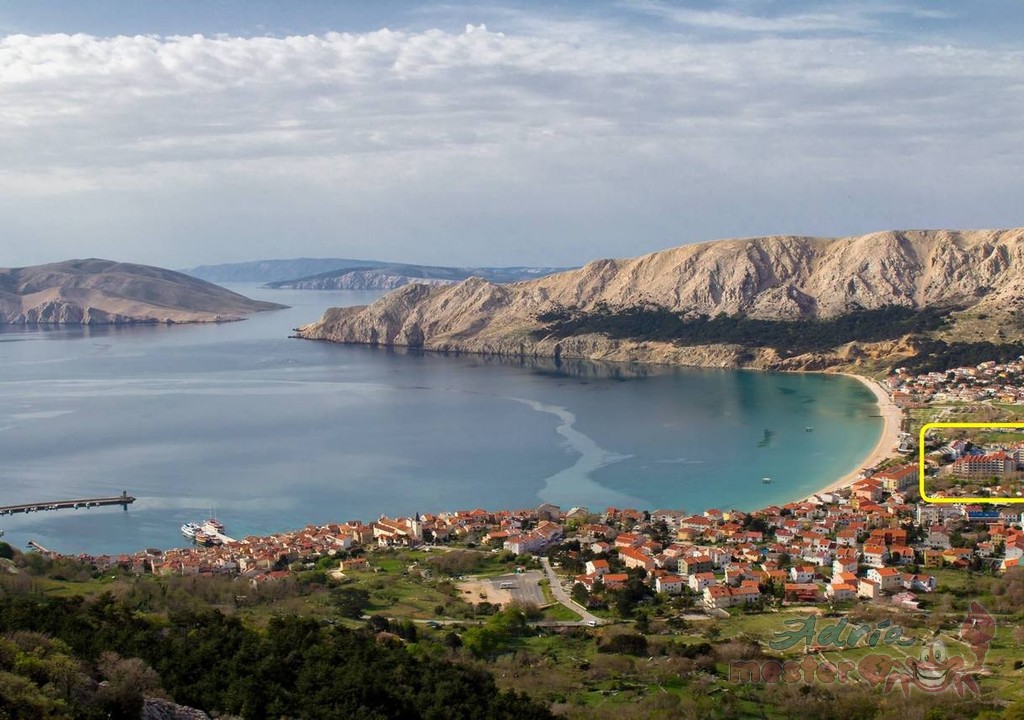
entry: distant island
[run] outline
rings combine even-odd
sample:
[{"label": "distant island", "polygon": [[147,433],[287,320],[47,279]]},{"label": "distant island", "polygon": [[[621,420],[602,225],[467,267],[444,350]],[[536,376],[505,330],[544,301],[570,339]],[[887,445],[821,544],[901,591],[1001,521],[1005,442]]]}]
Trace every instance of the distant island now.
[{"label": "distant island", "polygon": [[963,361],[1019,356],[1024,350],[1024,229],[1002,230],[922,230],[890,231],[845,238],[771,236],[687,245],[631,259],[594,261],[577,270],[503,286],[477,277],[444,287],[413,285],[396,290],[368,307],[332,308],[319,320],[300,328],[297,337],[345,343],[409,347],[436,351],[785,370],[843,370],[881,374],[899,362],[932,368],[948,357]]},{"label": "distant island", "polygon": [[330,290],[390,290],[410,284],[446,285],[477,277],[499,284],[538,278],[563,271],[568,268],[519,266],[511,267],[457,267],[420,265],[382,261],[335,258],[310,259],[300,258],[288,260],[268,260],[200,266],[183,270],[186,274],[212,282],[258,282],[275,289]]},{"label": "distant island", "polygon": [[371,267],[388,264],[381,261],[348,259],[342,258],[295,258],[291,259],[273,259],[231,263],[204,265],[178,270],[185,274],[214,283],[265,283],[283,281],[319,274],[342,268]]},{"label": "distant island", "polygon": [[284,308],[281,304],[253,300],[213,284],[167,269],[100,259],[84,259],[20,268],[0,268],[0,324],[106,325],[111,324],[164,323],[169,324],[238,321],[253,313]]}]

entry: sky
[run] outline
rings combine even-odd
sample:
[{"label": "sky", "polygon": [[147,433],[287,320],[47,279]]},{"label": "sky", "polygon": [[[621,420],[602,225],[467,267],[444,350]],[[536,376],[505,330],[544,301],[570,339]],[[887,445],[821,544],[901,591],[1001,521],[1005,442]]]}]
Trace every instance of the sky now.
[{"label": "sky", "polygon": [[1024,163],[1024,4],[1016,0],[849,2],[778,0],[462,3],[272,0],[10,0],[0,3],[0,266],[21,266],[78,257],[101,257],[173,267],[268,258],[345,257],[450,265],[577,265],[596,258],[632,256],[690,242],[772,234],[847,236],[886,229],[1015,227],[1023,225],[1021,173]]}]

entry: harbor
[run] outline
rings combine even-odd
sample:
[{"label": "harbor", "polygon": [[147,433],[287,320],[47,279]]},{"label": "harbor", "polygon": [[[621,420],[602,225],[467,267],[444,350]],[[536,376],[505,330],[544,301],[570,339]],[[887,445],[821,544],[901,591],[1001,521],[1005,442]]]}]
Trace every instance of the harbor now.
[{"label": "harbor", "polygon": [[219,545],[238,542],[224,533],[224,525],[212,516],[202,524],[189,522],[181,525],[181,533],[198,545]]}]

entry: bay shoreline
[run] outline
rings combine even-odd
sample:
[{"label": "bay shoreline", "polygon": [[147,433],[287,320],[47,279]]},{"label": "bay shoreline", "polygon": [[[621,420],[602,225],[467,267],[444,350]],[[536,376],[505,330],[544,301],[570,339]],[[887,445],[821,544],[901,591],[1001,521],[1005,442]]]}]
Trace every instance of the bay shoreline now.
[{"label": "bay shoreline", "polygon": [[811,495],[834,492],[847,488],[860,479],[864,468],[873,468],[891,456],[898,446],[900,438],[903,416],[902,410],[893,402],[889,394],[877,381],[858,374],[844,372],[830,374],[840,374],[855,379],[863,384],[875,396],[883,422],[882,432],[877,443],[869,454],[859,463],[859,467],[835,480]]},{"label": "bay shoreline", "polygon": [[[802,370],[747,367],[719,367],[708,365],[694,365],[646,360],[622,360],[598,359],[570,355],[557,358],[542,354],[534,354],[528,358],[534,362],[551,362],[557,367],[559,362],[573,362],[624,367],[683,368],[690,367],[695,369],[745,371],[763,373],[841,375],[854,379],[864,385],[875,397],[883,423],[882,431],[873,449],[855,468],[821,488],[793,500],[806,500],[818,494],[835,492],[849,487],[862,478],[863,469],[873,468],[890,457],[898,447],[903,418],[903,412],[892,400],[888,392],[874,379],[852,372],[841,372],[825,370]],[[416,348],[391,345],[387,349],[416,353],[428,353],[440,355],[468,355],[489,358],[509,359],[515,356],[488,351],[456,349]],[[366,343],[339,341],[322,338],[311,338],[299,335],[292,335],[288,338],[347,345],[368,346]]]}]

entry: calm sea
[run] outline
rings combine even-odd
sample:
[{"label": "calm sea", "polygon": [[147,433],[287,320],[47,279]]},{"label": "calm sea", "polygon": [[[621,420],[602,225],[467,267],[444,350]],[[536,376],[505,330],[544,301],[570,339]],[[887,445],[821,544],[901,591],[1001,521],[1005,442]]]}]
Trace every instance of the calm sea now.
[{"label": "calm sea", "polygon": [[366,304],[378,293],[278,291],[233,285],[241,293],[294,306],[237,323],[171,327],[31,329],[0,328],[0,505],[130,492],[140,499],[126,512],[116,508],[44,512],[0,518],[6,541],[22,546],[30,539],[61,552],[112,553],[181,545],[180,524],[216,514],[233,537],[266,533],[318,523],[448,509],[532,507],[544,501],[601,510],[608,505],[700,511],[709,507],[749,509],[802,497],[856,467],[876,443],[882,427],[871,392],[845,377],[573,363],[523,363],[474,357],[415,354],[287,339],[292,327],[316,319],[327,306]]}]

